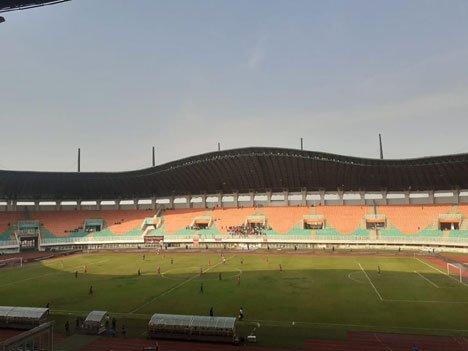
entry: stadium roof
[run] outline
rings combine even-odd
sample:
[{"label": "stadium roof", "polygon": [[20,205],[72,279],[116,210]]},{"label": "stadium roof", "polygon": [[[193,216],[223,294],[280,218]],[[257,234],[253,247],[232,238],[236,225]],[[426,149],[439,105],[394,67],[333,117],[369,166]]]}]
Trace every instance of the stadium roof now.
[{"label": "stadium roof", "polygon": [[56,4],[69,1],[71,0],[0,0],[0,12],[7,12],[12,11],[32,8],[36,7]]},{"label": "stadium roof", "polygon": [[84,172],[80,173],[56,172],[0,171],[0,198],[12,200],[79,200],[124,199],[158,197],[176,195],[246,192],[283,191],[317,190],[334,191],[403,191],[468,189],[468,154],[453,155],[399,160],[370,159],[291,149],[251,147],[208,153],[179,160],[146,169],[127,172]]}]

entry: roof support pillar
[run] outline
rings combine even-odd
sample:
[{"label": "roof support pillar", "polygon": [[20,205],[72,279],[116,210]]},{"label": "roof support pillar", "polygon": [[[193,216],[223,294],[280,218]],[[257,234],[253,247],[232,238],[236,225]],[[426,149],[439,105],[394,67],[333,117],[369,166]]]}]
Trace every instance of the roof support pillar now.
[{"label": "roof support pillar", "polygon": [[238,199],[239,197],[239,193],[237,192],[236,191],[233,195],[233,197],[234,207],[238,208],[238,203],[239,203]]},{"label": "roof support pillar", "polygon": [[366,203],[365,195],[365,191],[361,191],[363,190],[359,191],[360,199],[360,203],[361,205],[365,205]]},{"label": "roof support pillar", "polygon": [[337,192],[339,204],[342,205],[344,204],[344,192],[342,190],[338,190]]},{"label": "roof support pillar", "polygon": [[269,189],[266,193],[266,206],[271,206],[272,202],[272,191],[270,190]]},{"label": "roof support pillar", "polygon": [[170,196],[169,199],[169,204],[168,204],[170,209],[173,209],[174,207],[174,196]]},{"label": "roof support pillar", "polygon": [[320,198],[320,205],[323,205],[321,206],[325,205],[325,192],[324,190],[320,190],[319,192]]},{"label": "roof support pillar", "polygon": [[202,208],[206,208],[206,193],[205,193],[201,195],[201,204]]},{"label": "roof support pillar", "polygon": [[17,209],[16,202],[13,200],[7,202],[7,211],[16,211]]},{"label": "roof support pillar", "polygon": [[61,201],[59,200],[56,201],[56,207],[55,205],[56,211],[61,211],[62,209]]},{"label": "roof support pillar", "polygon": [[284,190],[283,193],[284,199],[286,206],[289,206],[289,192],[288,190]]},{"label": "roof support pillar", "polygon": [[96,203],[96,210],[100,211],[101,209],[101,204],[102,200],[97,200]]},{"label": "roof support pillar", "polygon": [[307,193],[306,189],[302,189],[301,192],[301,206],[307,206]]},{"label": "roof support pillar", "polygon": [[453,200],[454,204],[459,204],[460,202],[459,197],[460,191],[459,189],[455,189],[454,191],[453,189]]},{"label": "roof support pillar", "polygon": [[139,208],[138,199],[134,198],[136,199],[133,199],[134,205],[136,210],[140,209]]},{"label": "roof support pillar", "polygon": [[410,191],[405,191],[404,193],[405,199],[404,199],[406,204],[411,204]]},{"label": "roof support pillar", "polygon": [[222,201],[223,193],[221,192],[220,191],[217,195],[217,207],[220,208],[223,206]]},{"label": "roof support pillar", "polygon": [[428,191],[428,197],[429,197],[428,199],[429,203],[434,204],[435,202],[434,191],[432,190],[430,191]]},{"label": "roof support pillar", "polygon": [[387,191],[388,190],[382,190],[381,194],[382,196],[382,200],[383,204],[387,205],[388,204]]},{"label": "roof support pillar", "polygon": [[39,211],[39,201],[34,201],[34,211]]},{"label": "roof support pillar", "polygon": [[249,192],[249,206],[251,207],[255,207],[255,203],[254,199],[255,195],[255,192]]}]

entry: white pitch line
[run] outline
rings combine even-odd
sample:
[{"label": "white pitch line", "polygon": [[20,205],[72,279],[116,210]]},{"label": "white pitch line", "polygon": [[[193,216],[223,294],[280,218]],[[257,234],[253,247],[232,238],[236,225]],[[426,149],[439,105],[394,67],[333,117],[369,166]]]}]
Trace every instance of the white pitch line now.
[{"label": "white pitch line", "polygon": [[457,279],[453,277],[445,272],[439,269],[424,261],[416,257],[414,257],[415,259],[429,267],[439,272],[445,276],[446,276],[458,282],[459,283],[463,284],[464,286],[468,286],[466,283],[461,282]]},{"label": "white pitch line", "polygon": [[435,283],[429,279],[418,272],[416,271],[413,272],[415,273],[419,276],[425,280],[433,286],[437,288],[439,288],[439,286]]},{"label": "white pitch line", "polygon": [[[359,324],[355,324],[326,322],[317,322],[297,321],[296,319],[295,323],[296,325],[300,324],[304,325],[317,326],[330,326],[334,327],[339,326],[346,327],[367,328],[377,328],[389,330],[416,330],[446,332],[462,332],[466,333],[468,330],[464,329],[456,329],[436,328],[414,327],[399,326],[383,325]],[[244,322],[259,322],[262,324],[276,326],[274,325],[284,326],[282,325],[290,326],[292,322],[290,321],[284,321],[253,319],[255,320],[244,320]]]},{"label": "white pitch line", "polygon": [[395,302],[414,303],[423,303],[442,304],[468,304],[468,301],[450,301],[430,300],[414,300],[396,299],[384,299],[384,301],[389,302]]},{"label": "white pitch line", "polygon": [[[27,281],[41,278],[52,275],[72,273],[74,272],[67,271],[63,271],[59,270],[60,271],[55,271],[53,272],[35,276],[28,278],[26,278],[3,284],[0,285],[0,289],[2,287],[8,286]],[[108,261],[109,260],[103,260],[95,262],[93,262],[86,265],[89,266],[101,263]],[[77,266],[71,268],[73,269],[80,268],[84,266],[85,265],[81,265]],[[44,266],[50,269],[56,269],[49,266]]]},{"label": "white pitch line", "polygon": [[[186,280],[167,290],[156,296],[152,299],[146,303],[129,312],[129,314],[133,314],[133,313],[150,304],[154,302],[155,300],[168,294],[191,281],[200,276],[201,275],[197,273],[191,277]],[[222,261],[215,265],[214,265],[203,271],[203,273],[207,272],[212,269],[224,263],[224,261]],[[233,258],[235,256],[232,256],[228,258],[225,260],[227,261]]]},{"label": "white pitch line", "polygon": [[358,263],[358,264],[360,268],[363,272],[367,278],[369,282],[378,296],[381,301],[383,301],[383,299],[381,295],[371,280],[367,273],[363,268],[359,262]]},{"label": "white pitch line", "polygon": [[389,351],[394,351],[380,339],[376,333],[374,333],[374,336],[377,341],[385,348]]}]

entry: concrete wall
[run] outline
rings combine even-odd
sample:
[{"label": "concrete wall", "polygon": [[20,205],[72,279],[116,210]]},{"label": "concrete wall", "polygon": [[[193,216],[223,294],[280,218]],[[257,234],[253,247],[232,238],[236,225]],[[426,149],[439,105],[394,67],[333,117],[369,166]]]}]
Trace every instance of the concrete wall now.
[{"label": "concrete wall", "polygon": [[304,190],[300,192],[290,192],[286,191],[275,193],[271,192],[238,194],[205,194],[157,198],[97,201],[40,201],[0,201],[0,211],[28,211],[77,210],[120,210],[170,208],[216,208],[255,207],[338,205],[371,205],[444,204],[451,204],[468,203],[468,190],[460,190],[407,192],[343,192],[339,191],[333,192],[315,191],[310,193]]}]

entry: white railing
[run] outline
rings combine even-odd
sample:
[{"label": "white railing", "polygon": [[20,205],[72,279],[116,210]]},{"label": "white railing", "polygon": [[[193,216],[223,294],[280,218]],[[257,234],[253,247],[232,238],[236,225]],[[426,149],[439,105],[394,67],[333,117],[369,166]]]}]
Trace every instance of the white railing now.
[{"label": "white railing", "polygon": [[0,249],[3,248],[5,248],[18,247],[18,243],[17,240],[4,240],[0,241]]},{"label": "white railing", "polygon": [[[401,245],[432,245],[468,247],[468,237],[452,237],[452,238],[440,237],[393,236],[374,238],[368,236],[348,235],[322,235],[318,236],[294,235],[280,235],[270,236],[262,235],[245,237],[228,235],[199,237],[189,235],[185,236],[171,235],[167,235],[163,238],[165,243],[191,244],[194,240],[198,240],[200,244],[219,243],[250,243],[254,244],[269,243],[273,243],[277,244],[284,243],[325,244],[358,244]],[[143,235],[123,237],[119,236],[97,237],[57,238],[43,238],[41,241],[41,246],[69,245],[85,245],[114,244],[143,244],[144,240]],[[18,245],[15,240],[0,242],[0,247]]]},{"label": "white railing", "polygon": [[45,246],[56,245],[64,245],[75,244],[79,245],[86,244],[92,244],[123,243],[143,243],[144,241],[143,237],[140,235],[136,236],[132,236],[122,237],[118,236],[98,237],[93,237],[59,238],[43,238],[40,243]]}]

